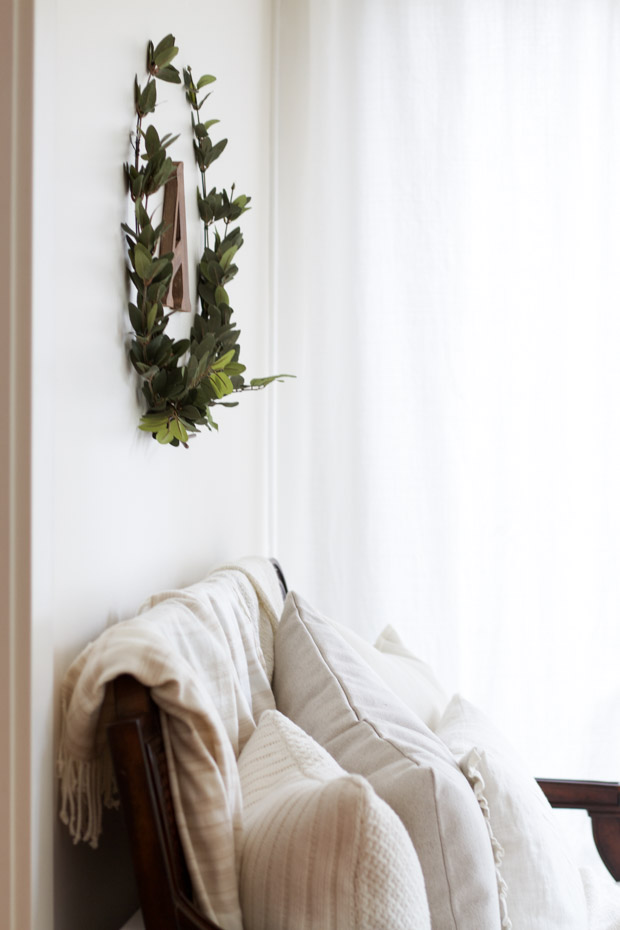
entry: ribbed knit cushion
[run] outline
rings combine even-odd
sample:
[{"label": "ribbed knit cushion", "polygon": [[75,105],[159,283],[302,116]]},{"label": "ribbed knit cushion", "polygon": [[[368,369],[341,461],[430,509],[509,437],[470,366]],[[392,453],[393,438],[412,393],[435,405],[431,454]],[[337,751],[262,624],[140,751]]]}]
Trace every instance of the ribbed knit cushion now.
[{"label": "ribbed knit cushion", "polygon": [[430,919],[422,874],[416,854],[401,822],[362,777],[349,775],[312,739],[277,711],[267,711],[238,758],[244,804],[244,834],[241,865],[241,898],[244,930],[430,930]]},{"label": "ribbed knit cushion", "polygon": [[[447,748],[357,655],[330,622],[307,605],[298,595],[289,594],[275,640],[274,690],[277,707],[313,737],[348,771],[366,776],[381,798],[391,805],[407,829],[420,859],[434,928],[445,930],[497,930],[500,926],[500,907],[493,852],[486,823],[469,785]],[[378,926],[389,928],[389,922]]]}]

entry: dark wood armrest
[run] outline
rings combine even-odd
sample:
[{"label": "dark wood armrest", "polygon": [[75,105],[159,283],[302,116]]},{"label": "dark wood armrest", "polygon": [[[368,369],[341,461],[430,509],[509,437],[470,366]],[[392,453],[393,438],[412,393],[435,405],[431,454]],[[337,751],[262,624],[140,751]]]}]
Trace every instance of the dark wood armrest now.
[{"label": "dark wood armrest", "polygon": [[[192,886],[175,816],[159,711],[147,688],[129,675],[122,675],[108,684],[106,695],[107,734],[121,802],[127,825],[137,885],[146,930],[222,930],[216,923],[201,915],[192,902]],[[283,596],[287,595],[287,585],[278,560],[271,559]],[[218,855],[215,848],[211,855]]]},{"label": "dark wood armrest", "polygon": [[113,709],[112,720],[107,731],[121,802],[127,825],[138,889],[146,930],[220,930],[218,925],[200,914],[191,901],[191,884],[175,820],[158,710],[150,697],[148,690],[129,675],[119,677],[108,686]]},{"label": "dark wood armrest", "polygon": [[591,818],[594,840],[602,860],[616,881],[620,880],[620,783],[606,782],[537,779],[538,783],[552,806],[558,808],[587,810]]}]

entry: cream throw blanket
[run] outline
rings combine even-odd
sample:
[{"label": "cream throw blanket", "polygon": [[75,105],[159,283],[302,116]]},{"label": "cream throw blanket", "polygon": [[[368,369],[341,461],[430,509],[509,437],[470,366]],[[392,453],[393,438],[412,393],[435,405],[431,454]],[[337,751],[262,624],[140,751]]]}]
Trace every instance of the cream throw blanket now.
[{"label": "cream throw blanket", "polygon": [[263,710],[274,708],[270,673],[260,644],[267,650],[282,608],[282,596],[273,567],[266,559],[251,558],[208,576],[206,580],[186,589],[166,591],[148,601],[135,618],[114,625],[86,647],[67,672],[61,691],[63,721],[58,761],[61,790],[61,816],[76,842],[82,838],[96,847],[101,828],[102,802],[113,807],[117,800],[105,734],[104,694],[106,684],[120,674],[131,674],[150,689],[160,709],[177,820],[199,910],[228,930],[242,930],[238,885],[242,815],[241,791],[236,759],[256,725]]}]

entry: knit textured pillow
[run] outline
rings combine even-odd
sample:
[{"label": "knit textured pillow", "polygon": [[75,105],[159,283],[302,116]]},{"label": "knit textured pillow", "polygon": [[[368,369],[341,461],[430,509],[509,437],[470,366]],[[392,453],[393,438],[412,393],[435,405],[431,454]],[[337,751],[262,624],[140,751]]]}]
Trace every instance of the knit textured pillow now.
[{"label": "knit textured pillow", "polygon": [[362,777],[349,775],[311,738],[277,711],[266,711],[238,759],[244,805],[244,833],[242,849],[240,887],[244,927],[249,930],[377,930],[384,927],[393,930],[431,930],[423,878],[417,856],[402,824]]},{"label": "knit textured pillow", "polygon": [[424,877],[433,926],[445,930],[500,930],[500,902],[493,851],[485,820],[468,783],[446,746],[353,650],[330,621],[318,614],[296,594],[289,593],[275,640],[274,692],[278,709],[316,739],[346,771],[364,776],[383,800],[399,815],[416,849]]}]

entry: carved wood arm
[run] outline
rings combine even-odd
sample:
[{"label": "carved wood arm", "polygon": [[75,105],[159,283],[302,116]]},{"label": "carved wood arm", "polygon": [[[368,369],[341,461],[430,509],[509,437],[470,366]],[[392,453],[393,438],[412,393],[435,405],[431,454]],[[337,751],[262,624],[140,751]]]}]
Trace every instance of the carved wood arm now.
[{"label": "carved wood arm", "polygon": [[591,818],[594,840],[602,860],[616,881],[620,881],[620,784],[613,782],[578,781],[564,780],[537,779],[538,783],[552,806],[558,808],[587,810]]},{"label": "carved wood arm", "polygon": [[147,930],[220,930],[219,926],[199,913],[191,901],[191,884],[175,820],[158,709],[154,706],[147,689],[129,675],[118,677],[110,686],[116,717],[107,729],[121,802],[127,825],[144,923]]},{"label": "carved wood arm", "polygon": [[[146,930],[222,930],[216,923],[201,915],[193,905],[191,883],[175,817],[159,712],[146,687],[128,675],[122,675],[108,685],[108,698],[111,704],[111,721],[107,731],[121,802],[127,825],[139,896]],[[284,598],[287,592],[286,582],[278,561],[271,558]]]}]

